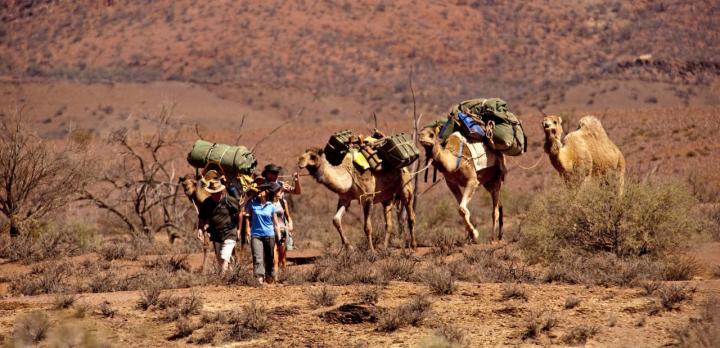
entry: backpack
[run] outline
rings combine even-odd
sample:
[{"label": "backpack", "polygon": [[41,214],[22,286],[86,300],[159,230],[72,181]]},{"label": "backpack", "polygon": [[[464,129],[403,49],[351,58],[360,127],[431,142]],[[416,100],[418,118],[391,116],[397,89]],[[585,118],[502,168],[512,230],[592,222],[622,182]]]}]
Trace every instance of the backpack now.
[{"label": "backpack", "polygon": [[[476,116],[486,127],[490,122],[494,123],[491,141],[488,142],[493,149],[504,154],[512,156],[517,156],[527,151],[527,138],[525,134],[521,123],[517,117],[508,110],[507,102],[499,98],[479,98],[464,101],[454,106],[450,110],[450,118],[460,120],[460,113],[472,116]],[[468,132],[465,136],[472,139]],[[458,122],[462,125],[463,122]]]},{"label": "backpack", "polygon": [[190,165],[196,168],[206,168],[209,164],[213,163],[217,164],[224,173],[236,175],[239,174],[251,174],[254,172],[257,162],[252,152],[244,146],[234,146],[209,142],[204,140],[197,140],[188,154],[187,160]]}]

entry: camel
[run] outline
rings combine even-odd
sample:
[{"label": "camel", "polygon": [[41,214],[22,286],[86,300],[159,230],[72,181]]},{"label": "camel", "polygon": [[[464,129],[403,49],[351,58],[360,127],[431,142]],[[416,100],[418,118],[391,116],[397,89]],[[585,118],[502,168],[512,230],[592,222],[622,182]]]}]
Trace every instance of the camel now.
[{"label": "camel", "polygon": [[200,206],[200,204],[207,198],[211,195],[203,189],[199,184],[199,179],[196,179],[190,176],[181,176],[179,179],[179,184],[182,185],[184,192],[186,196],[194,205],[197,210]]},{"label": "camel", "polygon": [[562,117],[554,115],[550,115],[543,118],[543,126],[545,134],[545,141],[544,148],[549,157],[551,163],[569,187],[577,188],[590,177],[598,177],[608,180],[615,180],[618,194],[622,194],[624,189],[625,161],[623,154],[615,144],[609,138],[599,120],[592,116],[585,116],[580,120],[578,129],[567,134],[564,138],[564,145],[563,138]]},{"label": "camel", "polygon": [[[497,234],[498,241],[502,239],[503,216],[500,198],[500,193],[506,172],[503,163],[504,159],[502,154],[496,154],[486,149],[487,158],[489,166],[476,172],[470,151],[467,146],[460,147],[459,138],[451,136],[447,144],[443,147],[440,143],[438,135],[443,124],[441,121],[422,128],[418,140],[425,150],[427,159],[431,159],[434,167],[444,176],[447,185],[459,204],[459,213],[465,224],[469,240],[476,243],[480,234],[472,223],[470,212],[467,206],[480,184],[490,193],[492,200],[492,225],[491,240]],[[461,150],[461,156],[457,155]]]},{"label": "camel", "polygon": [[407,168],[384,171],[368,171],[361,172],[354,166],[352,156],[346,156],[341,164],[334,166],[328,162],[322,149],[312,148],[305,151],[298,159],[299,168],[305,168],[315,180],[337,194],[338,198],[337,210],[333,218],[333,223],[339,234],[344,247],[352,248],[343,231],[342,218],[353,200],[358,200],[363,209],[364,217],[364,231],[366,235],[370,251],[375,251],[372,239],[371,209],[373,204],[380,203],[384,206],[385,224],[384,248],[388,248],[392,227],[392,218],[393,204],[398,198],[405,208],[407,213],[407,222],[409,230],[410,244],[412,248],[416,248],[415,227],[415,214],[413,208],[413,186],[411,182],[411,176]]}]

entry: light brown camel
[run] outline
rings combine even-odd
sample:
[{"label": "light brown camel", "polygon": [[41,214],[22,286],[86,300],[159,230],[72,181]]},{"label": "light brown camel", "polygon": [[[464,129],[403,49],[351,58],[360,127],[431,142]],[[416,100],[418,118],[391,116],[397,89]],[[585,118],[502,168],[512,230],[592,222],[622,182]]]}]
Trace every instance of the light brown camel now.
[{"label": "light brown camel", "polygon": [[385,215],[385,230],[384,247],[388,248],[392,227],[392,218],[393,204],[398,198],[405,208],[407,213],[407,221],[411,246],[416,249],[415,226],[415,214],[413,208],[413,187],[410,174],[407,168],[377,172],[369,170],[362,172],[354,167],[352,156],[346,156],[340,165],[334,166],[327,161],[322,149],[308,149],[298,159],[299,168],[306,168],[318,183],[322,184],[338,195],[337,210],[332,222],[340,235],[343,246],[349,247],[350,245],[343,231],[341,219],[353,200],[358,200],[363,209],[364,217],[364,229],[368,242],[369,249],[373,252],[374,248],[372,237],[371,210],[374,203],[382,203]]},{"label": "light brown camel", "polygon": [[194,205],[197,211],[203,201],[211,195],[203,189],[200,185],[198,179],[196,179],[191,176],[181,176],[179,179],[179,184],[182,185],[184,192],[186,196]]},{"label": "light brown camel", "polygon": [[[432,159],[434,167],[442,173],[448,187],[455,197],[459,205],[459,213],[465,223],[468,236],[473,242],[477,242],[479,233],[472,223],[470,212],[467,206],[480,184],[490,193],[492,200],[492,227],[491,238],[495,238],[496,232],[498,240],[502,240],[503,215],[500,194],[505,175],[502,154],[496,154],[486,149],[488,167],[476,171],[470,151],[466,145],[461,147],[459,137],[451,136],[445,146],[441,145],[437,136],[442,126],[441,121],[425,127],[421,130],[418,140],[425,150],[427,158]],[[457,156],[460,151],[462,156]]]},{"label": "light brown camel", "polygon": [[562,120],[561,116],[551,115],[543,118],[543,126],[545,134],[545,141],[544,148],[549,157],[551,163],[570,188],[577,188],[590,177],[597,177],[612,181],[617,187],[618,194],[622,194],[624,188],[625,164],[624,156],[617,146],[610,140],[599,120],[592,116],[585,116],[580,120],[578,129],[567,134],[564,138],[564,145],[562,140],[563,135]]}]

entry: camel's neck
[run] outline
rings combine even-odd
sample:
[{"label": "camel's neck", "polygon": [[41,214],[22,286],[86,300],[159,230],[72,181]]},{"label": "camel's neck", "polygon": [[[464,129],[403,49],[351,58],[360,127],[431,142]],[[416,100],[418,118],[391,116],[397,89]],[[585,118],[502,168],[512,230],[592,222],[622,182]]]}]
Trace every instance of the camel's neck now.
[{"label": "camel's neck", "polygon": [[312,176],[316,179],[317,182],[322,184],[335,193],[344,193],[350,190],[352,186],[352,177],[349,170],[352,170],[352,159],[348,155],[339,166],[334,166],[328,162],[325,156],[321,156],[318,166],[311,171]]},{"label": "camel's neck", "polygon": [[544,150],[549,156],[551,163],[555,168],[559,170],[563,170],[564,166],[561,160],[561,153],[564,147],[560,139],[561,135],[555,136],[546,133],[545,139]]},{"label": "camel's neck", "polygon": [[436,141],[433,146],[431,150],[433,162],[438,169],[443,172],[451,172],[457,169],[457,154],[450,151],[442,147],[439,142]]}]

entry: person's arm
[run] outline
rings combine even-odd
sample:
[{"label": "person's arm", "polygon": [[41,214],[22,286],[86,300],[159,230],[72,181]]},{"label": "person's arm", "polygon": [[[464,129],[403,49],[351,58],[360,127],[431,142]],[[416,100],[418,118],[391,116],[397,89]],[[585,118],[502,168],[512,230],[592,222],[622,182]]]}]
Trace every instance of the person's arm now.
[{"label": "person's arm", "polygon": [[246,208],[244,221],[245,225],[245,231],[248,242],[251,234],[251,214],[250,210]]},{"label": "person's arm", "polygon": [[280,238],[281,238],[280,233],[278,219],[276,214],[274,212],[272,215],[273,227],[273,229],[275,234],[276,242],[279,242]]},{"label": "person's arm", "polygon": [[293,229],[293,225],[292,218],[290,214],[289,206],[287,200],[288,199],[283,199],[282,202],[285,216],[287,224],[287,227],[286,225],[288,231],[292,231]]},{"label": "person's arm", "polygon": [[293,182],[294,188],[292,192],[294,194],[301,194],[301,186],[298,172],[294,172],[293,175]]},{"label": "person's arm", "polygon": [[199,240],[203,241],[204,239],[204,234],[207,229],[207,226],[208,220],[204,213],[203,207],[202,203],[199,208],[198,216],[197,231],[196,236]]}]

